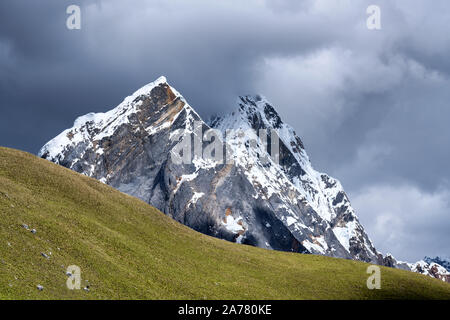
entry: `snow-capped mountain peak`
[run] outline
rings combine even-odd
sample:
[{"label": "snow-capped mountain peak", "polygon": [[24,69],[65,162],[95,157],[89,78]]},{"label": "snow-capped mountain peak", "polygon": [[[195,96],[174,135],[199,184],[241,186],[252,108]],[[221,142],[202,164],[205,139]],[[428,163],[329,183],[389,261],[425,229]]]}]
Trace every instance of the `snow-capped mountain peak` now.
[{"label": "snow-capped mountain peak", "polygon": [[443,256],[439,256],[432,258],[427,256],[422,260],[429,264],[435,263],[438,264],[443,267],[450,273],[450,257]]},{"label": "snow-capped mountain peak", "polygon": [[[409,268],[414,272],[420,273],[426,275],[439,279],[446,282],[450,282],[450,271],[445,267],[442,264],[434,262],[433,260],[428,257],[423,258],[425,259],[412,264],[408,264]],[[445,264],[445,261],[439,260],[439,262]]]},{"label": "snow-capped mountain peak", "polygon": [[[108,184],[124,192],[142,199],[178,221],[200,232],[228,240],[278,250],[322,254],[335,257],[350,258],[390,266],[398,266],[393,257],[383,257],[375,248],[360,223],[340,182],[326,174],[314,170],[303,143],[292,127],[285,123],[271,103],[261,95],[239,97],[235,112],[213,120],[208,126],[181,95],[168,84],[164,76],[155,81],[144,86],[125,99],[116,108],[104,113],[90,113],[75,120],[73,127],[64,131],[45,145],[38,154],[42,157]],[[203,133],[211,128],[216,129],[232,161],[216,161],[204,157],[205,151],[195,155],[190,162],[176,163],[171,156],[181,141],[188,141],[188,149],[196,150],[195,136],[204,138]],[[193,137],[194,145],[189,144]],[[405,264],[404,268],[413,267]]]},{"label": "snow-capped mountain peak", "polygon": [[[236,130],[252,130],[246,135],[227,136],[227,142],[234,148],[235,154],[246,154],[235,162],[245,168],[248,178],[256,186],[261,188],[261,194],[267,194],[266,199],[270,202],[270,197],[275,193],[282,201],[282,205],[278,202],[278,208],[285,208],[288,213],[285,218],[286,223],[292,232],[305,233],[305,226],[315,223],[332,232],[324,232],[304,239],[302,243],[310,252],[333,255],[334,251],[341,251],[341,255],[354,256],[355,252],[361,258],[371,262],[379,259],[377,252],[363,230],[357,219],[340,182],[324,174],[314,170],[301,140],[292,127],[283,122],[280,116],[270,102],[262,96],[239,96],[238,105],[235,111],[227,115],[213,120],[210,125],[222,131],[224,135],[230,128]],[[248,149],[250,139],[254,139],[261,142],[256,135],[261,129],[274,131],[279,139],[279,163],[272,163],[269,167],[248,156],[242,149]],[[296,207],[300,203],[311,209],[311,222],[290,209]],[[258,154],[264,152],[265,146],[257,145]],[[338,249],[328,243],[336,242],[336,238],[340,245]]]},{"label": "snow-capped mountain peak", "polygon": [[[101,144],[95,143],[111,136],[115,134],[120,127],[124,125],[135,125],[139,122],[139,126],[150,134],[153,134],[162,129],[169,126],[176,118],[177,114],[186,109],[197,118],[199,118],[198,114],[190,107],[180,93],[170,86],[163,75],[156,80],[142,87],[126,98],[115,108],[107,112],[91,113],[78,117],[74,122],[73,127],[64,131],[41,148],[39,155],[40,156],[48,159],[60,164],[64,159],[65,150],[75,146],[94,149],[100,156],[104,151]],[[164,116],[164,110],[160,110],[164,105],[153,105],[149,100],[153,91],[158,91],[158,94],[165,96],[166,105],[177,100],[177,105],[175,110],[171,110],[171,122],[166,119],[162,118],[156,121],[149,121],[148,115],[152,113],[156,114],[160,113]]]}]

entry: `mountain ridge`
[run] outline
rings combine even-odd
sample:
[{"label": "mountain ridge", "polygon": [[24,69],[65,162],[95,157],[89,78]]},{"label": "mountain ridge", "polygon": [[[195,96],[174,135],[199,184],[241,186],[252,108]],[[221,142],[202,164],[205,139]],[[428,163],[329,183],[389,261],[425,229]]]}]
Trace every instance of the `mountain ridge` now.
[{"label": "mountain ridge", "polygon": [[[293,129],[283,122],[273,106],[263,96],[242,96],[236,110],[226,116],[214,119],[208,123],[204,122],[182,95],[168,84],[164,76],[143,87],[127,98],[117,107],[107,113],[91,114],[78,118],[73,127],[64,131],[40,150],[39,156],[99,180],[151,204],[176,220],[200,232],[231,241],[277,250],[314,253],[408,269],[409,265],[398,263],[392,256],[384,256],[376,250],[360,223],[340,182],[326,174],[315,171],[312,167],[302,142]],[[194,134],[194,145],[187,148],[195,152],[195,138],[198,128],[201,135],[211,129],[219,129],[225,150],[232,150],[232,164],[194,156],[190,164],[175,164],[169,156],[179,142],[189,140]],[[274,162],[263,139],[256,134],[260,130],[274,130],[279,139],[279,163]],[[230,136],[226,135],[229,129],[234,129]],[[261,155],[265,158],[266,162],[261,162]]]}]

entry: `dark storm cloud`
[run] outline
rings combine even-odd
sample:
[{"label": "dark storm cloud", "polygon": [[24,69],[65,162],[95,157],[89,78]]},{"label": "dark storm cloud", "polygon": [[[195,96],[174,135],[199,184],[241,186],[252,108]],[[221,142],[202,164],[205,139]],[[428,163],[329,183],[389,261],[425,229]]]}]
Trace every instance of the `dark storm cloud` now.
[{"label": "dark storm cloud", "polygon": [[[307,19],[301,32],[295,38],[285,30],[294,29],[298,23],[293,19],[278,20],[276,16],[264,6],[260,7],[244,6],[237,2],[232,3],[204,1],[118,1],[74,2],[82,7],[82,30],[70,31],[65,28],[66,8],[72,1],[2,1],[0,37],[9,50],[0,65],[8,70],[2,78],[1,94],[5,97],[1,102],[8,105],[8,119],[25,120],[28,116],[40,129],[39,133],[27,142],[20,138],[16,143],[14,135],[6,138],[6,130],[3,135],[2,144],[24,148],[33,152],[56,132],[69,125],[75,116],[91,111],[105,110],[120,102],[123,97],[161,75],[166,75],[171,83],[178,88],[201,113],[206,116],[233,105],[236,95],[253,91],[252,81],[255,76],[255,61],[266,55],[291,54],[302,52],[330,40],[332,35],[324,32],[318,38],[310,32],[319,23]],[[28,121],[22,121],[21,133],[27,130]],[[9,126],[5,122],[4,131]]]},{"label": "dark storm cloud", "polygon": [[[419,259],[422,255],[435,253],[449,254],[450,233],[437,224],[429,224],[414,247],[407,235],[416,232],[417,223],[408,223],[403,212],[411,211],[410,202],[420,203],[412,214],[418,222],[429,203],[432,208],[434,221],[449,220],[450,134],[449,124],[450,61],[447,57],[450,50],[447,13],[450,6],[447,1],[376,1],[306,1],[291,0],[208,1],[204,0],[102,1],[4,1],[0,1],[0,144],[25,150],[35,153],[48,140],[72,124],[76,117],[88,112],[109,110],[138,88],[163,74],[206,119],[210,114],[227,112],[232,107],[238,94],[261,93],[274,103],[282,115],[303,138],[315,167],[339,177],[352,199],[363,223],[379,248],[405,259]],[[371,3],[380,5],[382,12],[382,31],[369,31],[366,27],[366,8]],[[66,6],[77,3],[82,9],[82,30],[66,30]],[[386,221],[395,221],[392,233],[402,235],[393,240],[384,233]],[[440,239],[444,245],[435,246],[424,239]],[[391,201],[387,205],[377,200],[380,194]],[[391,197],[393,190],[403,190]]]}]

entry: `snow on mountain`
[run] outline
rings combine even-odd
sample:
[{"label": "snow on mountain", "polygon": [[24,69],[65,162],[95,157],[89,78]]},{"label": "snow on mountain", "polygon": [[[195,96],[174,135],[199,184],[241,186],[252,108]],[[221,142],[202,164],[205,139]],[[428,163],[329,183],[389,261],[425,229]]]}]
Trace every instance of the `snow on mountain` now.
[{"label": "snow on mountain", "polygon": [[419,273],[433,277],[441,280],[446,282],[450,282],[450,273],[446,268],[439,264],[434,262],[427,262],[423,260],[421,260],[413,264],[410,264],[411,271]]},{"label": "snow on mountain", "polygon": [[[96,179],[147,202],[178,221],[200,232],[223,239],[270,249],[327,255],[408,269],[413,266],[399,263],[391,256],[383,257],[374,247],[359,221],[342,186],[339,181],[313,168],[301,140],[290,126],[283,122],[273,106],[263,97],[240,96],[235,111],[207,124],[177,91],[169,85],[163,76],[130,95],[115,108],[105,113],[91,113],[76,119],[73,127],[64,131],[41,148],[39,156]],[[195,139],[200,137],[211,142],[210,129],[215,129],[218,135],[215,139],[223,146],[224,160],[205,156],[206,148],[199,155]],[[188,163],[174,161],[173,154],[183,157],[189,150],[195,155]],[[181,142],[189,142],[182,153],[177,152]]]},{"label": "snow on mountain", "polygon": [[414,272],[429,276],[450,283],[450,273],[443,265],[448,265],[448,260],[437,257],[433,259],[426,257],[422,260],[418,261],[414,263],[405,262],[396,260],[392,255],[388,253],[384,258],[383,264],[387,266],[397,268]]},{"label": "snow on mountain", "polygon": [[[332,244],[336,238],[341,246],[349,256],[365,261],[378,261],[379,257],[373,245],[361,226],[339,181],[313,169],[311,163],[301,140],[290,126],[284,123],[271,104],[262,96],[248,96],[239,98],[237,110],[224,117],[211,120],[211,126],[221,130],[224,136],[227,130],[244,130],[249,134],[241,135],[227,136],[227,142],[233,147],[235,163],[243,168],[248,178],[257,189],[259,185],[262,192],[258,193],[265,196],[267,200],[275,193],[282,201],[281,205],[289,212],[285,217],[287,227],[301,234],[305,228],[311,230],[314,224],[322,224],[327,231],[311,238],[307,238],[301,242],[310,252],[331,255],[336,249]],[[271,159],[269,166],[262,164],[249,149],[249,141],[258,139],[257,135],[260,129],[266,130],[271,129],[275,130],[280,140],[280,164],[275,164]],[[304,218],[305,214],[291,210],[300,204],[306,205],[318,216],[307,222]],[[253,149],[256,154],[264,153],[263,147],[259,144]]]},{"label": "snow on mountain", "polygon": [[[64,131],[59,135],[50,141],[40,150],[39,155],[45,154],[45,157],[53,160],[58,163],[64,160],[64,150],[70,146],[75,146],[81,143],[101,140],[103,138],[113,135],[118,127],[127,122],[132,114],[136,113],[138,104],[134,101],[136,97],[150,93],[152,89],[161,84],[166,82],[166,78],[162,76],[155,81],[146,85],[138,90],[132,95],[124,99],[124,101],[115,108],[105,113],[90,113],[76,119],[73,127]],[[103,150],[97,146],[96,151],[101,154]],[[93,144],[86,146],[92,148]]]},{"label": "snow on mountain", "polygon": [[434,258],[426,257],[422,260],[429,264],[435,263],[443,267],[449,272],[450,272],[450,257],[438,256]]}]

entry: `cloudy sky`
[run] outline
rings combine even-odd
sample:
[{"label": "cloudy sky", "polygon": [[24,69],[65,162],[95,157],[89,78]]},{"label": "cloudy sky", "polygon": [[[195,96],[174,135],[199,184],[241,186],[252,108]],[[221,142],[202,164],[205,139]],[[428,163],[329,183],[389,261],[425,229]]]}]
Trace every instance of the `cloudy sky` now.
[{"label": "cloudy sky", "polygon": [[[93,111],[97,112],[109,110],[138,88],[163,74],[205,118],[213,114],[221,114],[233,108],[237,95],[259,93],[267,97],[277,108],[283,118],[294,127],[303,140],[315,167],[340,179],[372,240],[381,252],[390,252],[400,260],[416,261],[426,255],[450,255],[450,35],[449,31],[450,5],[449,1],[383,0],[360,1],[340,0],[183,0],[80,1],[46,0],[33,1],[1,0],[0,8],[0,145],[36,153],[44,143],[72,124],[77,116]],[[68,30],[66,9],[71,3],[81,7],[81,30]],[[381,8],[381,30],[368,30],[366,8],[373,3]]]}]

